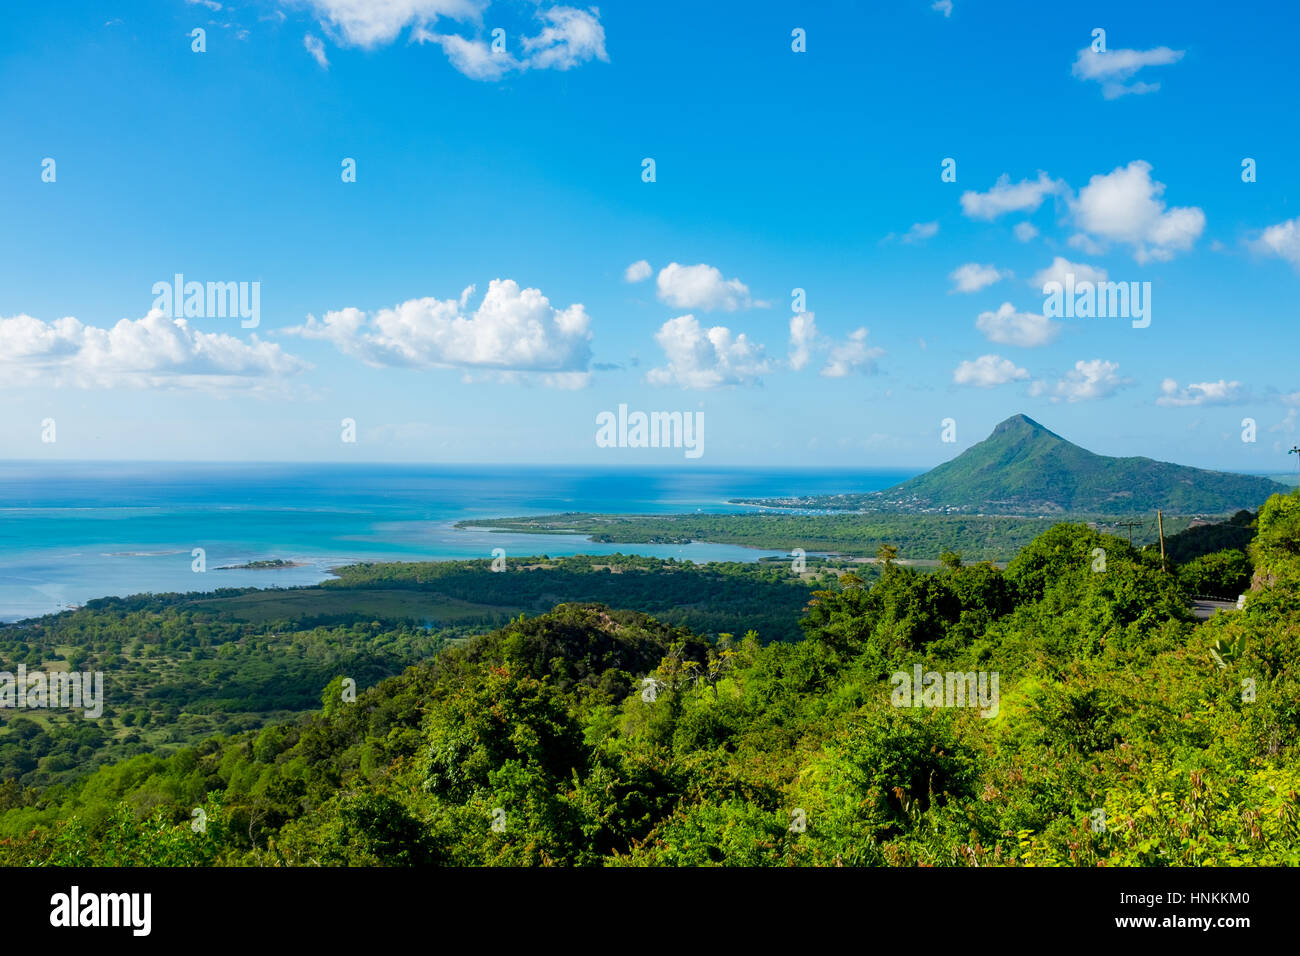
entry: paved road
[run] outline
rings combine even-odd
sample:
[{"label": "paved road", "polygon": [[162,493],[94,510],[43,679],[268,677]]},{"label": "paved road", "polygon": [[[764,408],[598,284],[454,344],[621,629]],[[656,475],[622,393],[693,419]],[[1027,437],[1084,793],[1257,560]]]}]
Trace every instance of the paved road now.
[{"label": "paved road", "polygon": [[1236,609],[1236,603],[1229,601],[1220,601],[1197,599],[1192,602],[1192,609],[1195,616],[1199,619],[1208,619],[1220,611]]}]

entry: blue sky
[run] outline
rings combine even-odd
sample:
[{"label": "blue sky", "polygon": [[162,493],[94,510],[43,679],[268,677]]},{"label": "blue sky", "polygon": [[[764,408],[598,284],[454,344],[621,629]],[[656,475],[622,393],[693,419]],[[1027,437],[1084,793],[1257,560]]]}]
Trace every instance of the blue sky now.
[{"label": "blue sky", "polygon": [[[1287,471],[1297,435],[1300,247],[1294,5],[1227,10],[1212,3],[885,3],[603,4],[599,8],[494,0],[96,3],[16,8],[0,38],[0,204],[7,233],[0,274],[0,453],[3,457],[924,467],[943,461],[1019,411],[1093,450],[1245,471]],[[1150,326],[1135,329],[1128,317],[1046,319],[1042,282],[1063,273],[1150,284]],[[705,455],[688,462],[679,449],[597,448],[595,416],[622,404],[634,410],[704,412]],[[188,281],[260,283],[258,327],[228,316],[153,315],[154,284],[182,273]],[[956,421],[956,444],[940,441],[943,419]],[[342,442],[342,419],[355,419],[357,442]],[[807,312],[792,311],[793,289],[805,289]],[[1256,421],[1256,442],[1242,441],[1242,419]],[[1255,159],[1255,182],[1243,182],[1242,159]],[[943,159],[956,160],[956,181],[942,179]],[[42,442],[44,420],[55,420],[56,441]]]}]

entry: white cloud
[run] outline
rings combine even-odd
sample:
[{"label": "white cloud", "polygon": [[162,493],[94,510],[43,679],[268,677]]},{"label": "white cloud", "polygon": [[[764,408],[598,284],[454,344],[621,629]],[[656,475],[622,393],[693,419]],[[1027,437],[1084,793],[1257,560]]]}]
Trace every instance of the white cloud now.
[{"label": "white cloud", "polygon": [[315,60],[321,68],[328,69],[329,63],[327,59],[323,42],[317,37],[309,33],[304,36],[304,47]]},{"label": "white cloud", "polygon": [[1040,290],[1049,282],[1058,282],[1065,285],[1067,275],[1073,274],[1075,283],[1086,282],[1096,283],[1106,281],[1108,274],[1106,270],[1083,263],[1074,263],[1057,255],[1049,266],[1036,273],[1029,284]]},{"label": "white cloud", "polygon": [[342,44],[370,48],[391,42],[407,27],[422,28],[442,18],[466,22],[481,23],[483,13],[489,4],[489,0],[382,0],[376,3],[365,0],[306,0],[323,25],[329,27]]},{"label": "white cloud", "polygon": [[931,9],[942,13],[945,18],[950,18],[953,8],[952,0],[936,0],[931,5]]},{"label": "white cloud", "polygon": [[453,67],[468,78],[484,81],[497,80],[509,73],[523,69],[523,64],[507,52],[493,52],[488,43],[481,40],[472,40],[453,34],[439,35],[420,30],[413,35],[419,43],[433,42],[439,45]]},{"label": "white cloud", "polygon": [[954,371],[952,380],[959,385],[968,385],[983,388],[989,388],[1028,378],[1029,374],[1025,369],[1017,367],[1013,362],[993,354],[988,354],[971,361],[962,361]]},{"label": "white cloud", "polygon": [[1251,246],[1258,252],[1268,255],[1275,255],[1290,263],[1295,269],[1300,270],[1300,216],[1265,228],[1259,237]]},{"label": "white cloud", "polygon": [[805,312],[793,315],[789,322],[790,342],[788,359],[791,368],[797,371],[805,367],[810,359],[812,349],[818,337],[814,312]]},{"label": "white cloud", "polygon": [[1096,52],[1089,48],[1080,49],[1072,68],[1073,75],[1082,80],[1100,82],[1105,99],[1112,99],[1128,94],[1143,94],[1153,92],[1161,88],[1159,83],[1138,82],[1131,85],[1125,85],[1138,71],[1148,66],[1168,65],[1179,61],[1184,56],[1184,51],[1173,50],[1167,47],[1159,47],[1144,51],[1129,49]]},{"label": "white cloud", "polygon": [[85,388],[192,388],[219,391],[235,389],[261,391],[269,382],[311,368],[310,364],[283,351],[279,345],[262,341],[253,333],[247,342],[230,334],[197,330],[185,319],[172,319],[159,310],[153,310],[139,320],[122,319],[110,328],[88,326],[69,316],[48,323],[24,314],[0,321],[0,379],[8,384],[36,384]]},{"label": "white cloud", "polygon": [[593,59],[609,62],[605,47],[605,34],[594,8],[590,11],[569,7],[558,6],[538,12],[537,16],[548,24],[534,37],[525,37],[522,42],[527,57],[526,61],[528,68],[566,70]]},{"label": "white cloud", "polygon": [[902,237],[901,241],[906,244],[917,244],[929,239],[936,235],[939,231],[939,225],[937,221],[921,223],[914,223]]},{"label": "white cloud", "polygon": [[1240,382],[1221,379],[1216,382],[1190,383],[1186,388],[1181,389],[1173,378],[1166,378],[1161,385],[1162,395],[1155,401],[1159,406],[1178,407],[1209,405],[1229,405],[1244,400]]},{"label": "white cloud", "polygon": [[961,195],[960,201],[964,214],[970,218],[990,221],[1008,212],[1031,212],[1038,209],[1045,198],[1063,190],[1065,183],[1051,179],[1045,172],[1039,170],[1037,180],[1023,180],[1012,185],[1008,174],[1002,174],[988,192],[966,191]]},{"label": "white cloud", "polygon": [[976,328],[992,342],[1029,348],[1047,345],[1057,337],[1060,331],[1060,324],[1053,322],[1041,313],[1017,313],[1011,303],[1005,301],[996,312],[988,311],[981,313],[976,319]]},{"label": "white cloud", "polygon": [[1016,224],[1013,230],[1016,239],[1022,242],[1026,242],[1030,241],[1038,236],[1039,230],[1030,222],[1025,221]]},{"label": "white cloud", "polygon": [[320,321],[311,315],[303,325],[284,330],[285,334],[331,342],[338,350],[374,367],[451,368],[497,372],[564,373],[570,377],[587,374],[590,364],[590,319],[581,303],[557,310],[537,288],[521,289],[513,279],[493,279],[478,309],[468,311],[468,301],[475,287],[466,288],[459,299],[440,300],[430,297],[408,300],[392,308],[378,310],[370,315],[354,307],[325,313]]},{"label": "white cloud", "polygon": [[647,278],[652,274],[652,269],[647,260],[640,260],[628,266],[624,274],[625,281],[632,283],[636,283],[642,281]]},{"label": "white cloud", "polygon": [[826,378],[841,378],[857,372],[867,375],[875,374],[878,370],[875,360],[886,354],[885,349],[868,344],[869,331],[864,327],[857,328],[844,340],[836,341],[820,334],[817,330],[814,313],[808,312],[793,315],[790,322],[789,365],[796,372],[808,364],[814,352],[824,354],[828,357],[818,373]]},{"label": "white cloud", "polygon": [[524,55],[517,58],[507,51],[496,52],[486,40],[465,38],[457,34],[439,34],[420,25],[412,30],[412,38],[415,42],[439,44],[455,69],[474,80],[496,80],[509,73],[535,69],[555,69],[563,71],[593,59],[608,62],[604,31],[596,13],[569,7],[556,6],[548,9],[539,9],[535,15],[547,24],[536,36],[522,38],[520,45]]},{"label": "white cloud", "polygon": [[986,265],[975,263],[967,263],[960,266],[948,276],[954,283],[954,288],[949,292],[974,293],[1003,279],[1011,276],[1011,271],[1001,271],[991,265]]},{"label": "white cloud", "polygon": [[655,336],[668,361],[666,366],[651,369],[647,374],[647,382],[656,385],[678,385],[688,388],[712,388],[721,386],[754,384],[771,368],[762,347],[754,344],[742,333],[734,336],[727,327],[717,326],[705,330],[692,315],[684,315],[665,322]]},{"label": "white cloud", "polygon": [[1094,240],[1123,242],[1133,246],[1136,259],[1140,264],[1150,259],[1168,261],[1176,252],[1190,249],[1205,227],[1205,214],[1197,207],[1168,208],[1161,198],[1166,186],[1150,178],[1151,164],[1137,160],[1104,175],[1094,175],[1070,205],[1076,226],[1081,230],[1081,236],[1071,242],[1091,251],[1103,248]]},{"label": "white cloud", "polygon": [[1118,363],[1096,359],[1077,361],[1071,371],[1053,385],[1040,381],[1034,383],[1029,392],[1034,396],[1048,394],[1053,402],[1065,401],[1070,403],[1105,398],[1131,383],[1130,379],[1122,378],[1116,374],[1119,368]]},{"label": "white cloud", "polygon": [[584,10],[566,6],[539,7],[533,14],[543,25],[537,34],[515,39],[506,51],[494,52],[488,40],[437,31],[440,19],[470,24],[483,31],[487,0],[306,0],[328,35],[338,44],[370,48],[393,42],[408,27],[412,42],[438,44],[455,68],[472,79],[495,80],[507,74],[532,69],[568,69],[594,59],[608,62],[604,32],[597,9]]},{"label": "white cloud", "polygon": [[657,278],[657,294],[659,299],[675,308],[732,311],[748,307],[752,304],[747,286],[738,279],[724,279],[722,274],[717,268],[704,264],[686,266],[673,262],[661,270]]},{"label": "white cloud", "polygon": [[830,345],[829,359],[819,372],[822,377],[833,378],[841,378],[857,372],[868,375],[875,374],[877,370],[876,359],[886,354],[884,349],[866,344],[869,333],[865,327],[860,327],[851,333],[845,341]]}]

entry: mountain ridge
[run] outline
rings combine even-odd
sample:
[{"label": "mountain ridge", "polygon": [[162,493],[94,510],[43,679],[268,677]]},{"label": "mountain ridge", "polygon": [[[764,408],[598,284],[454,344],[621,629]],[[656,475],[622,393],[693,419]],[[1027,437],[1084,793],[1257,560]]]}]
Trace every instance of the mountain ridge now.
[{"label": "mountain ridge", "polygon": [[1256,508],[1272,494],[1290,490],[1271,479],[1196,468],[1139,456],[1119,457],[1100,455],[1073,443],[1020,412],[999,423],[985,439],[928,472],[878,493],[881,498],[928,509],[978,509],[985,512],[1129,514],[1159,509],[1179,514],[1216,514]]}]

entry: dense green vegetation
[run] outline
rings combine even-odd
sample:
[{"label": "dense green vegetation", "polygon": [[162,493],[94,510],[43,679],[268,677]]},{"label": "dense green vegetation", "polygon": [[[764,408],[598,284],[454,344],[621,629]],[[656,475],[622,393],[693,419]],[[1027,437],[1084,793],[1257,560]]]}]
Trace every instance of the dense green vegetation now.
[{"label": "dense green vegetation", "polygon": [[[587,535],[593,541],[612,543],[683,543],[705,541],[787,551],[802,547],[806,552],[833,552],[848,556],[873,557],[883,544],[896,545],[902,558],[933,561],[945,550],[958,551],[972,560],[1008,561],[1058,519],[962,515],[748,513],[744,514],[608,515],[566,513],[557,515],[465,521],[462,525],[521,533],[571,533]],[[1166,518],[1166,534],[1187,527],[1188,518]],[[1153,521],[1151,529],[1134,534],[1137,545],[1158,539]],[[1095,523],[1105,526],[1104,517]]]},{"label": "dense green vegetation", "polygon": [[806,572],[793,574],[791,561],[721,562],[699,566],[689,562],[618,554],[609,556],[529,557],[506,559],[503,572],[490,573],[491,561],[362,564],[338,570],[339,579],[322,585],[325,590],[369,588],[432,592],[450,599],[509,608],[514,613],[544,611],[559,603],[591,602],[644,611],[667,623],[686,626],[703,636],[754,628],[764,640],[794,640],[801,636],[798,622],[809,596],[828,565],[825,560],[805,558]]},{"label": "dense green vegetation", "polygon": [[1177,572],[1180,583],[1187,593],[1230,600],[1234,600],[1248,587],[1252,574],[1250,559],[1243,551],[1228,549],[1192,559],[1178,568]]},{"label": "dense green vegetation", "polygon": [[1170,561],[1181,564],[1198,557],[1229,549],[1244,552],[1255,535],[1256,514],[1243,509],[1224,522],[1195,525],[1175,534],[1165,536],[1165,552]]},{"label": "dense green vegetation", "polygon": [[[1256,515],[1243,509],[1224,522],[1196,525],[1167,538],[1165,544],[1166,557],[1175,571],[1183,588],[1188,594],[1234,600],[1246,590],[1252,578],[1253,564],[1247,550],[1256,533]],[[1146,548],[1157,554],[1153,545]]]},{"label": "dense green vegetation", "polygon": [[1226,514],[1241,508],[1254,508],[1284,487],[1271,479],[1191,468],[1141,457],[1118,458],[1099,455],[1071,443],[1021,414],[1000,423],[989,436],[947,463],[884,491],[865,495],[816,496],[780,502],[806,508],[927,511],[937,510],[1024,515],[1129,515],[1162,511],[1182,515]]},{"label": "dense green vegetation", "polygon": [[88,721],[69,711],[0,709],[0,778],[29,786],[72,783],[104,763],[143,753],[164,753],[218,734],[231,734],[316,708],[323,685],[342,673],[363,689],[428,657],[447,643],[506,624],[521,612],[537,613],[567,601],[594,601],[616,607],[641,608],[705,636],[752,627],[766,640],[798,639],[799,619],[812,590],[819,586],[822,564],[812,559],[803,575],[793,574],[789,563],[697,565],[620,555],[600,558],[526,558],[508,561],[506,572],[492,573],[487,561],[369,565],[339,569],[339,579],[320,587],[270,590],[226,589],[207,595],[160,595],[91,601],[83,609],[0,627],[0,670],[14,671],[21,662],[30,669],[104,671],[106,702],[102,719]]},{"label": "dense green vegetation", "polygon": [[[1255,578],[1243,609],[1195,623],[1177,573],[1161,569],[1158,555],[1081,524],[1058,524],[1032,540],[1004,570],[947,553],[933,574],[899,566],[888,548],[874,584],[849,571],[817,590],[802,623],[804,640],[768,643],[738,629],[709,640],[640,612],[573,603],[460,642],[349,699],[338,676],[325,686],[319,712],[160,755],[139,754],[65,787],[0,786],[0,859],[9,864],[737,865],[1298,865],[1300,854],[1300,495],[1269,498],[1249,547]],[[955,706],[896,706],[894,674],[914,668],[999,675],[996,713]],[[391,581],[401,569],[387,566],[351,573]]]},{"label": "dense green vegetation", "polygon": [[455,630],[437,632],[398,621],[322,626],[257,625],[219,618],[190,606],[186,595],[95,600],[82,609],[0,628],[0,670],[13,672],[21,662],[30,670],[104,672],[105,698],[103,717],[93,721],[66,710],[0,709],[0,778],[40,786],[77,780],[104,762],[247,729],[316,707],[322,685],[343,672],[364,688],[435,652]]}]

